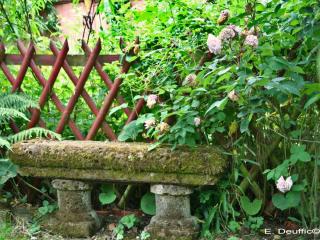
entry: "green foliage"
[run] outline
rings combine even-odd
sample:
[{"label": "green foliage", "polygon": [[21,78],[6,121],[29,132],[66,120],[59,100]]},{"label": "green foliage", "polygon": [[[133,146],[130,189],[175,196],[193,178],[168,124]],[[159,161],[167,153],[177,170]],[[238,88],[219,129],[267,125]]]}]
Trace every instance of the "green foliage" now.
[{"label": "green foliage", "polygon": [[228,227],[232,232],[236,232],[240,230],[240,226],[241,227],[239,223],[235,221],[230,221],[228,225]]},{"label": "green foliage", "polygon": [[27,238],[26,236],[22,236],[18,234],[15,230],[13,225],[9,223],[4,223],[0,224],[0,240],[13,240],[11,239],[18,240],[27,240]]},{"label": "green foliage", "polygon": [[[121,75],[124,79],[120,92],[129,105],[114,104],[109,113],[107,121],[119,136],[120,141],[143,141],[147,139],[155,142],[153,148],[163,143],[194,146],[198,144],[219,145],[230,158],[230,166],[227,173],[216,187],[198,190],[196,198],[199,204],[195,214],[203,221],[201,236],[207,238],[213,238],[214,234],[223,231],[237,231],[243,224],[256,231],[264,222],[258,214],[270,199],[283,215],[296,218],[306,227],[319,226],[319,176],[320,128],[319,124],[320,76],[320,25],[319,0],[226,1],[222,0],[213,1],[169,0],[157,1],[146,0],[146,9],[141,11],[132,9],[129,1],[101,1],[98,11],[104,12],[109,27],[100,32],[105,51],[125,53],[132,45],[136,34],[140,37],[140,50],[137,56],[126,56],[127,61],[135,61],[130,73]],[[248,30],[258,38],[258,47],[254,48],[246,44],[245,38],[242,34],[223,44],[222,51],[199,67],[199,63],[208,50],[206,42],[209,34],[218,36],[230,23],[241,28],[244,35]],[[127,118],[121,111],[127,106],[131,107],[140,98],[151,94],[157,95],[159,101],[152,107],[145,107],[140,117],[120,131]],[[88,130],[95,118],[81,99],[71,116],[84,131]],[[28,116],[25,109],[20,111],[1,111],[6,126],[1,131],[0,145],[9,148],[11,139],[8,135],[7,121],[11,118],[23,122]],[[107,90],[97,74],[93,73],[88,81],[86,89],[100,107]],[[73,84],[59,79],[55,84],[55,91],[65,103],[74,90]],[[292,177],[294,184],[289,192],[282,194],[276,192],[275,183],[281,176]],[[48,103],[42,113],[51,130],[61,114]],[[29,27],[24,25],[20,33],[16,34],[16,30],[11,31],[10,26],[2,14],[4,40],[14,38],[12,34],[29,38],[25,31]],[[22,6],[17,12],[11,11],[21,3],[3,2],[13,20],[18,14],[25,16]],[[141,207],[145,212],[154,213],[152,196],[142,198]],[[113,79],[119,73],[119,66],[115,63],[104,65],[105,69]],[[110,190],[101,193],[102,203],[107,204],[114,201],[116,195]],[[27,81],[29,94],[39,93],[42,89],[35,88],[34,80],[29,73]],[[220,12],[227,8],[231,11],[227,23],[217,24]],[[122,237],[126,226],[119,224],[117,236]],[[42,9],[44,1],[26,1]],[[152,119],[155,123],[146,130],[145,122]],[[119,36],[124,37],[126,43],[118,45]],[[72,138],[70,130],[66,128],[65,137]],[[32,21],[36,21],[37,12],[33,10]],[[192,81],[188,81],[190,74],[197,75]],[[77,75],[81,72],[81,68],[74,68]],[[259,168],[256,174],[251,173],[253,168]],[[96,139],[104,139],[101,133]],[[51,72],[43,69],[46,76]],[[257,199],[265,199],[264,203]]]},{"label": "green foliage", "polygon": [[12,163],[12,162],[7,159],[1,159],[0,157],[0,186],[1,186],[6,183],[9,179],[15,177],[17,174],[17,166]]},{"label": "green foliage", "polygon": [[146,240],[150,238],[151,237],[150,233],[146,232],[147,231],[142,231],[140,234],[140,239],[142,240]]},{"label": "green foliage", "polygon": [[132,121],[124,127],[121,133],[119,134],[118,139],[120,141],[126,141],[130,139],[134,140],[138,137],[139,133],[143,132],[144,128],[144,122],[148,119],[152,118],[152,115],[148,114],[140,116],[137,120]]},{"label": "green foliage", "polygon": [[[58,31],[57,24],[57,18],[53,4],[56,0],[23,0],[19,1],[11,0],[0,0],[0,22],[2,27],[0,31],[0,35],[1,39],[5,42],[9,42],[13,40],[20,39],[33,39],[37,41],[41,40],[41,35],[45,33],[53,33]],[[46,15],[41,13],[46,12]]]},{"label": "green foliage", "polygon": [[255,199],[252,201],[246,196],[242,196],[240,199],[240,203],[242,208],[246,213],[247,214],[251,216],[255,215],[261,210],[262,204],[262,200]]},{"label": "green foliage", "polygon": [[[10,145],[15,142],[24,140],[29,139],[35,137],[39,138],[44,136],[45,137],[49,136],[53,138],[60,139],[60,135],[48,130],[38,127],[20,131],[20,132],[15,134],[11,134],[11,129],[8,129],[9,122],[13,120],[21,120],[29,121],[25,112],[29,108],[38,108],[37,104],[28,97],[24,95],[20,94],[1,94],[0,97],[0,150],[3,148],[4,149],[10,150]],[[15,165],[9,160],[5,158],[5,154],[1,154],[1,150],[0,152],[0,186],[4,186],[2,185],[11,178],[15,177],[17,174],[17,166]]]},{"label": "green foliage", "polygon": [[135,227],[135,225],[137,221],[137,219],[134,214],[129,214],[131,215],[127,215],[123,217],[120,219],[120,223],[122,224],[129,229],[131,229],[134,225]]},{"label": "green foliage", "polygon": [[251,229],[255,231],[259,230],[262,226],[264,222],[264,221],[263,217],[255,217],[249,216],[249,217],[245,223],[246,226]]},{"label": "green foliage", "polygon": [[138,220],[134,214],[129,214],[131,215],[127,215],[121,218],[118,224],[114,230],[113,229],[113,234],[115,237],[115,239],[120,240],[124,239],[125,235],[125,229],[130,229],[136,225]]},{"label": "green foliage", "polygon": [[116,194],[114,188],[114,186],[110,184],[103,184],[101,188],[101,193],[99,195],[99,200],[102,205],[110,204],[114,202],[116,199]]},{"label": "green foliage", "polygon": [[290,191],[289,193],[283,194],[277,193],[273,195],[272,200],[274,206],[281,210],[285,210],[291,208],[298,207],[300,203],[301,199],[301,195],[300,192]]},{"label": "green foliage", "polygon": [[41,217],[53,212],[57,209],[57,205],[55,204],[51,204],[47,201],[46,200],[42,202],[43,206],[38,208],[38,213],[39,213]]},{"label": "green foliage", "polygon": [[[209,191],[201,192],[198,198],[201,204],[198,210],[199,216],[204,218],[202,236],[207,237],[228,227],[229,223],[238,222],[241,207],[247,215],[256,216],[266,204],[257,199],[289,198],[290,206],[296,206],[303,210],[290,212],[290,216],[301,217],[305,225],[317,226],[319,217],[317,210],[319,183],[318,154],[320,150],[319,103],[319,70],[320,11],[318,1],[230,1],[198,1],[181,0],[177,1],[146,1],[146,9],[142,11],[131,9],[129,4],[122,1],[104,1],[99,10],[105,13],[110,28],[100,33],[106,48],[111,50],[116,49],[125,51],[126,45],[118,47],[116,37],[123,36],[131,41],[138,34],[141,42],[138,61],[123,83],[123,87],[130,90],[134,98],[142,94],[137,90],[145,90],[145,95],[154,94],[158,97],[157,103],[150,108],[146,107],[141,117],[126,127],[119,137],[121,141],[138,141],[147,138],[155,141],[154,148],[163,143],[169,143],[174,146],[179,145],[216,144],[221,146],[232,159],[228,177],[219,183],[218,191],[214,193]],[[231,23],[241,28],[244,34],[249,31],[258,37],[258,48],[247,45],[243,35],[236,36],[233,40],[223,43],[222,54],[215,54],[212,59],[199,67],[199,62],[208,49],[206,45],[208,34],[219,35]],[[291,202],[291,195],[299,196],[293,193],[272,197],[275,182],[281,176],[297,176],[292,191],[300,194],[301,198],[298,203],[296,196]],[[231,12],[228,21],[221,25],[217,24],[220,11],[226,9]],[[258,174],[256,179],[250,179],[251,167],[256,167],[267,175]],[[257,229],[262,223],[261,219],[250,217],[252,229]],[[160,125],[165,122],[171,124],[165,131],[160,131]],[[146,120],[154,119],[154,124],[146,128]],[[197,74],[192,83],[188,81],[190,74]],[[230,230],[238,229],[235,224],[230,224]],[[213,200],[219,204],[213,206]],[[149,118],[144,117],[151,112]],[[255,199],[252,203],[249,199]]]},{"label": "green foliage", "polygon": [[146,214],[151,215],[155,215],[156,211],[155,200],[155,195],[153,193],[149,192],[148,191],[141,199],[140,206],[142,211]]}]

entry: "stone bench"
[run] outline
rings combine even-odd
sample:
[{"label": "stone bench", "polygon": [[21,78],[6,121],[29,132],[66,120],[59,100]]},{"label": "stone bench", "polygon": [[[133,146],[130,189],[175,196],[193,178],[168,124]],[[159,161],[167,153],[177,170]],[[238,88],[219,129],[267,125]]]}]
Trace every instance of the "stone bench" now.
[{"label": "stone bench", "polygon": [[56,232],[71,237],[85,237],[93,234],[100,228],[100,221],[91,205],[91,182],[102,182],[147,183],[151,184],[151,192],[155,193],[156,199],[156,214],[145,229],[152,235],[153,239],[194,239],[199,231],[198,225],[195,218],[191,216],[189,196],[192,192],[192,186],[214,185],[226,166],[226,161],[218,149],[211,146],[203,146],[192,149],[185,147],[172,151],[170,147],[159,147],[151,151],[147,151],[150,144],[142,143],[101,142],[89,141],[55,141],[33,140],[14,144],[9,156],[12,161],[19,166],[19,173],[23,176],[28,176],[55,179],[52,181],[53,187],[57,190],[59,210],[47,221],[45,225]]}]

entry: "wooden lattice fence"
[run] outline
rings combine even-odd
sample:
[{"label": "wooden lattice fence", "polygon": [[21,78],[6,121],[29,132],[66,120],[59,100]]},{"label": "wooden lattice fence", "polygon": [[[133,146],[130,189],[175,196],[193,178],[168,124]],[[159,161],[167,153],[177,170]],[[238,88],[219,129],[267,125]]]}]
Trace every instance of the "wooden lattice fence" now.
[{"label": "wooden lattice fence", "polygon": [[[81,140],[93,140],[100,128],[107,138],[113,141],[117,140],[117,135],[107,122],[106,117],[115,99],[118,104],[126,104],[125,99],[119,93],[124,74],[128,72],[133,62],[126,61],[126,58],[122,58],[121,65],[121,69],[119,75],[112,81],[107,72],[103,71],[103,64],[120,61],[120,55],[101,55],[101,42],[99,39],[92,50],[84,41],[82,44],[82,48],[85,54],[81,55],[68,55],[69,48],[67,39],[60,50],[57,47],[54,42],[50,42],[51,55],[36,55],[34,43],[30,43],[27,48],[20,40],[17,45],[20,54],[6,54],[5,45],[0,43],[0,66],[6,78],[10,83],[12,87],[11,92],[22,92],[22,86],[28,70],[30,68],[36,80],[42,88],[38,101],[40,109],[30,109],[31,117],[29,122],[27,128],[31,128],[38,125],[46,129],[46,123],[41,117],[41,111],[50,100],[60,113],[60,118],[55,128],[55,132],[62,134],[67,125],[68,125],[76,139]],[[70,117],[80,97],[82,97],[92,113],[96,116],[85,137],[75,122]],[[108,90],[101,107],[99,109],[86,89],[85,85],[94,68]],[[57,94],[55,93],[53,88],[59,74],[63,69],[71,81],[75,88],[66,105],[64,105]],[[143,97],[137,101],[132,109],[125,107],[122,109],[127,116],[126,124],[135,119],[141,111],[145,103]],[[49,77],[46,79],[41,71],[41,66],[52,66]],[[16,65],[20,66],[16,77],[15,78],[7,65]],[[72,68],[74,66],[83,66],[83,70],[78,78]],[[15,133],[20,131],[18,125],[12,120],[10,126]],[[134,56],[133,48],[126,53]],[[140,44],[137,38],[134,44]]]}]

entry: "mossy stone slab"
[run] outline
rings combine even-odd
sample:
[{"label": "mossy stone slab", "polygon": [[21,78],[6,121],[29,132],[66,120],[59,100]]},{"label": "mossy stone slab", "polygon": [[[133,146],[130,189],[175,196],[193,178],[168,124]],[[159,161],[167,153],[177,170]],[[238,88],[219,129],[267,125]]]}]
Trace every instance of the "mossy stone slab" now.
[{"label": "mossy stone slab", "polygon": [[214,185],[217,180],[222,173],[227,164],[226,160],[220,150],[213,146],[199,146],[195,148],[182,147],[174,150],[169,146],[161,146],[149,152],[150,144],[146,143],[101,142],[93,141],[62,141],[32,140],[14,144],[9,156],[12,161],[20,167],[20,174],[28,176],[52,178],[89,180],[123,182],[141,182],[171,184],[196,185]]}]

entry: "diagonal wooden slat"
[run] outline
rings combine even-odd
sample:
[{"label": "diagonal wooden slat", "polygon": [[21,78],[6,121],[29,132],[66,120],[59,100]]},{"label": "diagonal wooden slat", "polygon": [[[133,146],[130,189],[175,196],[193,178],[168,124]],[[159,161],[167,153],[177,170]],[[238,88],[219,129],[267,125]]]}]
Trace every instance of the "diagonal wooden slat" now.
[{"label": "diagonal wooden slat", "polygon": [[134,108],[134,109],[129,116],[126,122],[126,125],[137,118],[137,117],[140,113],[142,109],[145,104],[145,100],[142,98],[140,99],[139,99],[135,107]]},{"label": "diagonal wooden slat", "polygon": [[[21,86],[23,79],[22,75],[23,76],[25,76],[26,72],[27,71],[20,71],[20,76],[16,81],[13,75],[12,75],[10,70],[9,69],[3,61],[1,61],[1,68],[3,72],[9,81],[12,86],[12,90],[10,91],[13,92],[15,92]],[[14,133],[18,133],[20,130],[16,124],[12,119],[10,122],[10,126],[14,132]],[[33,44],[30,44],[28,51],[29,56],[32,56],[34,51],[34,47]],[[0,47],[0,55],[3,56],[5,55],[5,48],[3,44],[1,42]],[[46,127],[46,126],[43,120],[40,119],[39,125],[44,128]],[[25,64],[26,64],[30,62],[31,58],[27,57],[29,58],[24,58],[25,60]],[[33,109],[29,109],[29,113],[30,111],[32,114]],[[14,85],[16,89],[15,91],[13,91]],[[16,84],[17,81],[21,82],[18,84]],[[24,92],[21,90],[20,88],[20,92]],[[24,69],[28,69],[26,68],[24,67]]]},{"label": "diagonal wooden slat", "polygon": [[[110,89],[112,88],[113,84],[113,83],[107,73],[103,70],[102,65],[99,61],[98,58],[97,61],[95,63],[95,68],[102,79],[108,87]],[[87,44],[86,42],[82,41],[82,47],[86,54],[86,55],[90,55],[91,54],[91,50]],[[126,102],[122,96],[118,95],[117,98],[117,102],[118,100],[119,104],[123,104],[126,103]],[[124,111],[128,117],[130,116],[131,112],[129,108],[123,108]]]},{"label": "diagonal wooden slat", "polygon": [[[90,140],[93,139],[101,125],[104,120],[104,119],[110,108],[113,101],[117,95],[118,92],[123,79],[121,76],[122,74],[126,74],[129,70],[131,66],[134,63],[130,62],[130,63],[125,60],[125,58],[124,58],[122,67],[120,72],[120,76],[119,76],[115,79],[111,89],[105,98],[102,106],[97,117],[91,127],[86,137],[86,140]],[[139,39],[137,38],[135,42],[137,44],[139,44]],[[133,51],[131,50],[130,50],[132,55]]]},{"label": "diagonal wooden slat", "polygon": [[[101,50],[101,43],[100,39],[99,39],[94,49],[94,50],[88,59],[87,63],[82,72],[79,78],[79,80],[76,86],[74,95],[71,97],[64,111],[56,129],[57,134],[58,133],[62,133],[63,129],[69,118],[74,108],[76,103],[82,92],[85,84],[93,67],[96,60]],[[116,139],[116,135],[112,132],[108,137],[112,140]]]},{"label": "diagonal wooden slat", "polygon": [[[15,82],[14,78],[7,66],[3,63],[1,63],[1,68],[7,78],[11,84],[13,86]],[[40,118],[39,123],[40,127],[46,128],[46,125],[44,121]],[[29,109],[32,115],[32,111],[34,111],[34,109]],[[20,92],[22,92],[23,94],[23,92],[20,88]],[[19,129],[16,131],[19,132]]]},{"label": "diagonal wooden slat", "polygon": [[[40,96],[39,101],[39,105],[40,109],[44,107],[50,93],[56,80],[61,68],[64,61],[67,55],[69,48],[68,43],[66,40],[63,45],[62,49],[60,53],[57,57],[53,67],[51,71],[51,73]],[[32,116],[28,126],[31,127],[35,126],[38,122],[40,117],[40,111],[39,109],[37,109]]]},{"label": "diagonal wooden slat", "polygon": [[[92,112],[97,116],[99,111],[99,110],[85,89],[80,93],[86,102]],[[64,69],[67,74],[75,86],[76,86],[79,80],[68,63],[67,60],[65,60],[63,66]],[[103,122],[102,124],[102,128],[104,132],[107,136],[112,134],[111,132],[113,131],[110,127],[106,122]],[[50,47],[53,53],[57,56],[59,53],[59,51],[53,42],[51,42],[50,45]]]},{"label": "diagonal wooden slat", "polygon": [[[32,70],[40,84],[44,87],[46,86],[46,80],[43,76],[40,69],[38,67],[32,59],[30,66]],[[69,122],[69,126],[72,131],[77,139],[79,140],[83,140],[84,138],[82,134],[75,124],[71,119]],[[52,91],[50,96],[53,102],[57,108],[60,112],[63,112],[65,108],[55,93]],[[19,41],[18,43],[18,47],[22,55],[25,54],[26,50],[22,42]]]},{"label": "diagonal wooden slat", "polygon": [[[115,99],[120,104],[126,103],[123,97],[118,95],[121,84],[123,80],[121,75],[128,72],[132,64],[124,60],[121,69],[119,76],[113,82],[108,75],[103,69],[103,63],[108,56],[112,57],[117,55],[99,55],[101,48],[100,39],[92,51],[85,42],[82,47],[86,54],[81,56],[82,61],[80,65],[83,65],[85,60],[87,61],[79,79],[75,74],[69,62],[71,56],[67,56],[68,48],[66,41],[60,51],[51,41],[50,47],[54,55],[34,55],[35,51],[35,47],[32,43],[26,48],[22,42],[18,42],[18,47],[20,51],[20,55],[15,54],[19,59],[21,65],[16,78],[11,74],[11,70],[7,67],[5,59],[8,57],[5,53],[4,45],[0,43],[0,67],[12,86],[12,92],[17,91],[22,91],[21,87],[29,66],[31,69],[35,78],[43,88],[39,98],[40,110],[30,109],[31,115],[31,120],[27,127],[32,127],[38,124],[42,127],[46,127],[44,121],[40,118],[41,110],[50,98],[54,104],[62,115],[56,128],[57,133],[62,133],[67,123],[77,139],[81,140],[88,139],[93,139],[100,127],[101,127],[106,136],[111,140],[117,140],[117,136],[105,120],[107,114],[111,106]],[[75,123],[70,117],[80,96],[82,96],[90,109],[96,117],[92,125],[89,130],[87,137],[85,138]],[[94,67],[101,78],[109,89],[109,91],[104,100],[101,109],[97,107],[93,100],[85,89],[85,84],[93,68]],[[53,86],[61,70],[62,67],[75,86],[75,91],[69,100],[66,108],[62,103],[56,94],[53,90]],[[48,58],[54,66],[47,81],[44,77],[39,67],[36,65],[36,61],[40,56],[44,56]],[[145,104],[144,99],[140,99],[136,103],[133,109],[125,108],[123,110],[128,117],[126,124],[136,119]],[[14,132],[18,132],[19,128],[12,122],[11,126]],[[130,49],[129,54],[133,55],[133,49]],[[140,40],[137,38],[136,43]]]},{"label": "diagonal wooden slat", "polygon": [[33,43],[30,43],[30,44],[26,53],[24,57],[19,71],[15,82],[12,88],[11,92],[13,92],[17,91],[20,87],[24,78],[28,68],[31,60],[33,56],[35,51]]}]

